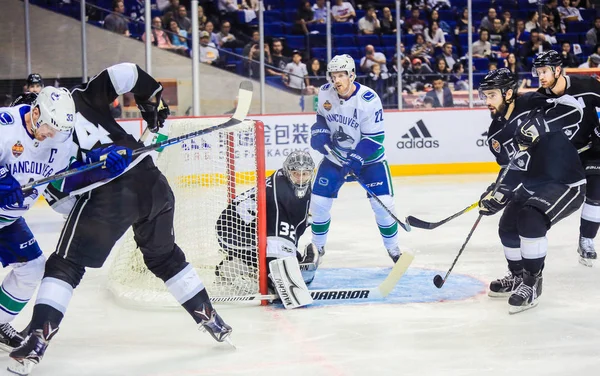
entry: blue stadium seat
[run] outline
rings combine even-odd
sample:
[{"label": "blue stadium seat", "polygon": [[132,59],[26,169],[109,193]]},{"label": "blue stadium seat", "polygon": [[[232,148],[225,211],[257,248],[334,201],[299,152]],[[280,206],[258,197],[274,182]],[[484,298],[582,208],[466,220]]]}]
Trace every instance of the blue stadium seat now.
[{"label": "blue stadium seat", "polygon": [[392,63],[392,59],[396,52],[396,48],[394,47],[382,47],[380,52],[383,52],[386,57],[388,63]]},{"label": "blue stadium seat", "polygon": [[306,46],[305,41],[305,37],[302,35],[289,35],[285,36],[286,43],[288,47],[289,48],[293,50],[301,50],[305,49]]},{"label": "blue stadium seat", "polygon": [[579,22],[569,22],[567,25],[567,31],[570,33],[586,33],[590,28],[590,26],[588,22],[581,22],[577,21]]},{"label": "blue stadium seat", "polygon": [[332,42],[334,47],[349,47],[356,46],[355,40],[353,35],[335,35]]},{"label": "blue stadium seat", "polygon": [[477,71],[487,71],[488,69],[489,60],[486,58],[474,58],[473,61],[473,65]]},{"label": "blue stadium seat", "polygon": [[[556,34],[555,36],[558,42],[560,43],[562,41],[568,41],[573,44],[574,43],[580,43],[580,34],[576,33],[567,33],[563,34]],[[585,33],[583,36],[585,42]]]},{"label": "blue stadium seat", "polygon": [[[416,38],[414,34],[405,34],[404,37],[403,42],[405,45],[405,46],[407,49],[415,43],[415,40]],[[395,40],[394,43],[395,45]]]},{"label": "blue stadium seat", "polygon": [[356,16],[356,22],[358,22],[358,20],[365,16],[366,12],[365,10],[357,9],[355,10]]},{"label": "blue stadium seat", "polygon": [[284,29],[284,33],[287,34],[294,34],[294,23],[290,23],[284,22],[286,23],[282,23]]},{"label": "blue stadium seat", "polygon": [[284,11],[284,20],[287,22],[291,22],[293,23],[296,19],[297,10],[288,10]]},{"label": "blue stadium seat", "polygon": [[282,13],[277,10],[268,10],[264,12],[264,15],[265,23],[269,23],[280,22],[282,21]]},{"label": "blue stadium seat", "polygon": [[362,51],[355,47],[344,47],[340,48],[336,48],[333,50],[334,54],[334,55],[338,55],[347,54],[353,57],[354,58],[358,58],[362,57],[363,53]]},{"label": "blue stadium seat", "polygon": [[332,31],[333,35],[355,34],[356,34],[355,28],[353,23],[344,22],[342,23],[333,23],[332,27]]},{"label": "blue stadium seat", "polygon": [[264,26],[264,30],[265,36],[279,36],[284,35],[283,27],[281,23],[279,22],[277,23],[265,23]]},{"label": "blue stadium seat", "polygon": [[357,36],[358,47],[361,48],[365,46],[370,44],[376,47],[380,46],[380,41],[379,36],[375,35],[359,35],[361,36]]},{"label": "blue stadium seat", "polygon": [[381,45],[384,46],[395,46],[396,44],[396,35],[382,35],[381,40]]},{"label": "blue stadium seat", "polygon": [[309,34],[308,36],[311,48],[312,47],[326,47],[327,43],[327,39],[326,41],[327,36],[324,34]]},{"label": "blue stadium seat", "polygon": [[308,27],[309,31],[318,31],[320,35],[321,34],[326,35],[326,24],[322,23],[312,23],[314,24],[309,24]]},{"label": "blue stadium seat", "polygon": [[327,58],[327,50],[328,49],[319,47],[317,48],[311,48],[311,56],[312,58],[316,58],[320,60],[325,61]]}]

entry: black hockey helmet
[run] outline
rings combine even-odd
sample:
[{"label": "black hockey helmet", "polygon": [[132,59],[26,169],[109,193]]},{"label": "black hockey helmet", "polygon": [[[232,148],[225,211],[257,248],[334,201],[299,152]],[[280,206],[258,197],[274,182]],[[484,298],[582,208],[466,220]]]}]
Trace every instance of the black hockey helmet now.
[{"label": "black hockey helmet", "polygon": [[537,78],[537,68],[548,67],[553,67],[553,71],[555,67],[562,67],[562,58],[558,52],[554,50],[549,50],[543,52],[536,56],[533,62],[532,71],[532,75]]},{"label": "black hockey helmet", "polygon": [[33,73],[28,76],[26,84],[28,88],[29,87],[33,85],[38,84],[42,87],[44,87],[44,84],[41,75],[37,73]]},{"label": "black hockey helmet", "polygon": [[[486,99],[482,91],[489,90],[499,89],[506,102],[509,102],[516,97],[518,82],[514,74],[508,68],[501,68],[488,72],[479,84],[479,95],[482,100]],[[506,92],[510,89],[514,90],[511,98],[506,98]]]}]

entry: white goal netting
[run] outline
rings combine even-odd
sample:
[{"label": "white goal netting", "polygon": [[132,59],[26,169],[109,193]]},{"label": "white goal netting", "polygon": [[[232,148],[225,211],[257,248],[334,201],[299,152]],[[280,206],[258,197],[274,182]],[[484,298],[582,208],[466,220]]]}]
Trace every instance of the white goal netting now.
[{"label": "white goal netting", "polygon": [[[258,186],[259,169],[264,173],[264,158],[257,158],[257,129],[262,130],[262,123],[246,120],[240,124],[200,136],[166,148],[158,156],[157,165],[167,178],[174,193],[176,202],[174,223],[175,241],[184,252],[188,261],[195,267],[211,296],[241,296],[259,293],[259,273],[258,232],[255,226],[235,227],[235,238],[244,244],[253,246],[238,248],[234,263],[217,240],[216,225],[218,220],[228,222],[236,215],[228,206],[234,198]],[[176,301],[167,291],[162,281],[154,276],[145,266],[142,256],[134,240],[133,232],[130,228],[119,248],[115,250],[114,260],[109,273],[109,288],[117,299],[132,305],[168,307],[178,305]],[[168,139],[210,127],[223,122],[223,119],[179,119],[168,122]],[[216,267],[226,268],[226,272],[215,273]],[[258,137],[265,137],[259,132]]]}]

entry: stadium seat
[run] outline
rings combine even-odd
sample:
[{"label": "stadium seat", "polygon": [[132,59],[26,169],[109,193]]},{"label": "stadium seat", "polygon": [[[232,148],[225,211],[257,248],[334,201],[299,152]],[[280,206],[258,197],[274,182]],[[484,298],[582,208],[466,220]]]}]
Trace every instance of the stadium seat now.
[{"label": "stadium seat", "polygon": [[302,50],[306,48],[305,39],[306,38],[302,35],[286,35],[285,38],[286,43],[288,47],[289,48],[293,50]]},{"label": "stadium seat", "polygon": [[355,58],[359,58],[363,56],[365,54],[357,48],[355,47],[342,47],[340,48],[334,48],[333,53],[334,51],[334,55],[340,55],[347,54]]},{"label": "stadium seat", "polygon": [[276,10],[268,10],[264,12],[264,15],[265,23],[269,23],[280,22],[282,21],[282,15],[280,11]]},{"label": "stadium seat", "polygon": [[355,28],[353,23],[345,22],[341,23],[333,23],[332,26],[332,35],[337,35],[356,34]]},{"label": "stadium seat", "polygon": [[278,23],[265,23],[264,26],[264,32],[265,36],[280,36],[284,35],[283,26],[281,22],[276,22]]},{"label": "stadium seat", "polygon": [[474,58],[473,61],[474,68],[478,71],[482,72],[485,71],[487,72],[488,71],[488,67],[489,61],[487,58]]},{"label": "stadium seat", "polygon": [[358,36],[357,37],[357,43],[359,48],[362,48],[367,45],[372,45],[376,47],[380,47],[380,39],[378,35],[360,35]]},{"label": "stadium seat", "polygon": [[355,40],[353,35],[335,35],[332,42],[334,47],[351,47],[356,46]]},{"label": "stadium seat", "polygon": [[326,61],[327,57],[327,49],[325,48],[318,47],[316,48],[311,48],[311,56],[312,58],[316,58],[322,61]]}]

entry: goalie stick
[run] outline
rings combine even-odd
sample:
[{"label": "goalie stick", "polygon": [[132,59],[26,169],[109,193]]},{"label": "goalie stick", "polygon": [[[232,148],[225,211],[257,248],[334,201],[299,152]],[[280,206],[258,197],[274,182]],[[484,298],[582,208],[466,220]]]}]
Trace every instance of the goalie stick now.
[{"label": "goalie stick", "polygon": [[[406,232],[410,232],[411,228],[409,223],[404,223],[398,219],[396,215],[385,205],[355,173],[351,171],[349,175],[357,181],[363,188],[367,192],[368,196],[372,198],[392,217]],[[339,158],[339,157],[332,153],[331,148],[327,145],[324,146],[328,153],[334,157],[340,164],[344,164]]]},{"label": "goalie stick", "polygon": [[[238,99],[238,104],[235,112],[232,117],[224,123],[169,139],[161,142],[136,149],[132,151],[132,156],[135,156],[153,151],[162,148],[174,145],[183,141],[203,135],[214,131],[224,129],[239,124],[245,120],[250,108],[252,99],[253,85],[251,81],[242,81],[239,86]],[[24,191],[30,190],[38,186],[45,184],[87,171],[104,165],[105,160],[95,162],[61,172],[39,180],[22,185],[21,188]]]},{"label": "goalie stick", "polygon": [[[396,286],[411,264],[415,257],[410,253],[404,252],[389,273],[382,283],[375,287],[330,289],[309,290],[313,300],[338,300],[367,301],[380,300],[386,298]],[[249,295],[247,296],[217,297],[211,297],[211,302],[219,303],[270,300],[279,298],[275,295]]]}]

